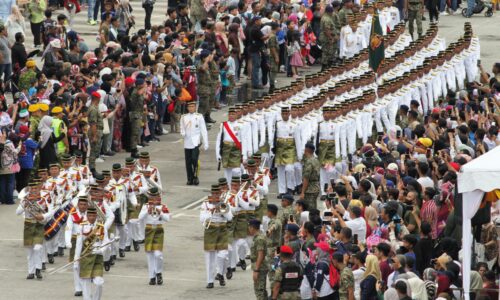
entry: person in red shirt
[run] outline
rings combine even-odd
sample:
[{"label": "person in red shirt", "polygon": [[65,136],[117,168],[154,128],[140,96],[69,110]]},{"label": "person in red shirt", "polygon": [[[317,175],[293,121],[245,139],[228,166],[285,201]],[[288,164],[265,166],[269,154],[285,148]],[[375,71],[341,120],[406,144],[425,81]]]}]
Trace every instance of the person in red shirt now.
[{"label": "person in red shirt", "polygon": [[377,257],[379,261],[379,266],[381,271],[382,279],[383,280],[385,286],[387,284],[387,280],[389,275],[391,274],[392,270],[389,264],[388,259],[389,255],[391,251],[391,247],[389,244],[385,243],[381,243],[376,246],[375,250],[375,254]]},{"label": "person in red shirt", "polygon": [[481,295],[490,297],[488,298],[490,299],[498,299],[499,297],[499,293],[498,291],[499,287],[496,283],[495,272],[493,271],[488,271],[484,273],[483,280],[483,288],[487,290],[485,290],[481,291]]}]

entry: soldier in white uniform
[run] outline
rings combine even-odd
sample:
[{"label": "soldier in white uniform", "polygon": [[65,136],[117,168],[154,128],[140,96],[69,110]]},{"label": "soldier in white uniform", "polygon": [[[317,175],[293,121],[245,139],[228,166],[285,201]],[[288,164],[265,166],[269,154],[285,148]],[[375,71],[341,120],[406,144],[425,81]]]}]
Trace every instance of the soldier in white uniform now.
[{"label": "soldier in white uniform", "polygon": [[145,230],[145,242],[144,246],[148,262],[149,278],[150,278],[149,285],[161,285],[163,282],[162,274],[163,268],[163,254],[164,232],[163,223],[170,221],[170,212],[166,205],[161,203],[161,199],[160,190],[155,187],[149,189],[148,194],[148,203],[142,207],[142,209],[139,215],[139,219],[145,220],[146,227]]},{"label": "soldier in white uniform", "polygon": [[199,185],[198,172],[199,149],[202,143],[204,151],[208,150],[209,144],[207,130],[204,118],[200,113],[196,113],[196,101],[191,101],[187,103],[188,113],[181,116],[180,123],[180,133],[184,140],[184,148],[186,168],[187,178],[187,185]]},{"label": "soldier in white uniform", "polygon": [[219,281],[220,286],[225,286],[224,274],[228,258],[228,231],[227,222],[233,218],[230,206],[221,198],[220,185],[216,184],[211,186],[211,194],[205,202],[201,205],[200,220],[204,227],[204,242],[205,260],[207,275],[207,288],[214,288],[214,279]]},{"label": "soldier in white uniform", "polygon": [[125,168],[121,171],[125,174],[123,176],[129,178],[130,182],[129,188],[132,189],[138,203],[138,207],[128,206],[128,221],[127,225],[128,229],[128,240],[125,249],[126,252],[131,250],[129,249],[132,243],[135,251],[139,251],[140,250],[139,242],[144,240],[144,231],[141,231],[140,221],[138,217],[143,204],[147,202],[147,198],[148,184],[144,175],[136,170],[136,162],[134,158],[128,157],[125,162]]},{"label": "soldier in white uniform", "polygon": [[352,18],[348,18],[349,24],[343,27],[341,31],[339,54],[343,58],[351,58],[358,53],[363,49],[367,47],[367,44],[364,31],[361,29],[358,30],[358,25],[355,18],[351,17]]},{"label": "soldier in white uniform", "polygon": [[316,153],[321,166],[320,173],[320,181],[321,195],[326,195],[325,185],[329,185],[334,173],[334,166],[336,161],[335,144],[336,136],[339,134],[338,127],[333,121],[332,116],[333,107],[323,106],[323,115],[324,121],[318,124],[318,131],[316,137]]}]

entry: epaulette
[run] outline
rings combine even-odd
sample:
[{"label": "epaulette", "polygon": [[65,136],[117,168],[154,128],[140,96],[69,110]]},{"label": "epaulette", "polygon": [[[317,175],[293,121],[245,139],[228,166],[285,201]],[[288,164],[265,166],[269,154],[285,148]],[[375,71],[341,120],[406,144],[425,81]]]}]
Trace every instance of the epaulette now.
[{"label": "epaulette", "polygon": [[84,221],[79,224],[82,226],[87,225],[90,223],[88,221]]}]

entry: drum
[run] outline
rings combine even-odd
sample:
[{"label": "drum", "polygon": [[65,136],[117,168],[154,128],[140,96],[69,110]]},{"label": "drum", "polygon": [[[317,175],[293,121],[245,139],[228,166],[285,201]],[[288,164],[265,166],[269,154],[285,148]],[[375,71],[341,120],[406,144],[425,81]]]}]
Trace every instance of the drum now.
[{"label": "drum", "polygon": [[70,201],[65,207],[61,208],[60,208],[54,213],[53,217],[45,226],[45,240],[51,240],[59,231],[66,223],[69,215],[74,208],[74,207]]}]

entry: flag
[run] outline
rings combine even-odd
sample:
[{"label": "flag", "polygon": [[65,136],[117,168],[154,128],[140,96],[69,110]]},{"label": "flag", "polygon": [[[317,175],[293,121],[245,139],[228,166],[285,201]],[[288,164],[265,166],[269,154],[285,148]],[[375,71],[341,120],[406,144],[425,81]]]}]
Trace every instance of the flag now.
[{"label": "flag", "polygon": [[380,23],[379,16],[377,11],[375,11],[375,15],[373,16],[371,30],[369,48],[369,65],[374,72],[377,73],[379,67],[384,58],[385,53],[383,31]]}]

